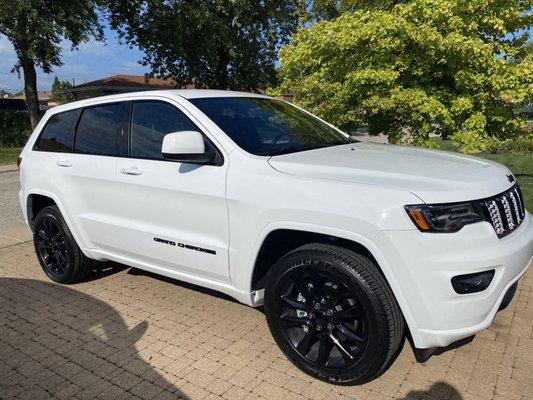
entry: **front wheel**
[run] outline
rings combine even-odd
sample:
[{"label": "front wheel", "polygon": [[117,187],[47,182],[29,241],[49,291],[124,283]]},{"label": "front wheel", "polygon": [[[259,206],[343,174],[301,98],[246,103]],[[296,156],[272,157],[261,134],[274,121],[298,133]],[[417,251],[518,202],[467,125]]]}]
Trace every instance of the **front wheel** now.
[{"label": "front wheel", "polygon": [[385,371],[392,362],[404,337],[404,324],[401,312],[387,283],[375,264],[367,257],[343,248],[321,244],[310,244],[298,248],[281,259],[272,269],[265,291],[265,309],[268,323],[274,339],[287,357],[298,367],[312,376],[334,384],[362,384],[375,378]]}]

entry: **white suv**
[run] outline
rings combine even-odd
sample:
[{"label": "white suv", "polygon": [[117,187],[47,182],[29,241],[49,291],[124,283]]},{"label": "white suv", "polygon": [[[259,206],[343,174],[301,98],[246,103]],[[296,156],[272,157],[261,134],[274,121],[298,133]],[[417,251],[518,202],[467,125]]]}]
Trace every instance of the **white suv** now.
[{"label": "white suv", "polygon": [[392,362],[405,336],[411,337],[417,358],[424,361],[434,350],[470,336],[490,325],[497,311],[508,304],[533,254],[533,223],[524,206],[519,187],[507,167],[488,161],[437,151],[357,142],[336,128],[293,105],[261,95],[225,91],[175,90],[116,95],[70,103],[47,111],[22,152],[20,201],[28,224],[33,229],[36,254],[45,272],[54,282],[71,283],[83,280],[97,263],[90,260],[110,260],[220,291],[250,306],[265,305],[266,319],[276,342],[289,359],[308,374],[333,383],[365,383],[382,373]]}]

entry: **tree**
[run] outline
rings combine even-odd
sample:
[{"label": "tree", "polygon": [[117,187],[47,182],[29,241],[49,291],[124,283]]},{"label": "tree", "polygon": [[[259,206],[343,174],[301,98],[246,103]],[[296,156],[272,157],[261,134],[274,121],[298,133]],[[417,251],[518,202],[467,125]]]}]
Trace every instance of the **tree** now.
[{"label": "tree", "polygon": [[338,17],[344,13],[351,13],[361,9],[370,10],[391,10],[394,5],[407,2],[407,0],[311,0],[307,12],[307,19],[311,21],[315,21],[330,20]]},{"label": "tree", "polygon": [[361,10],[300,30],[294,37],[292,43],[281,50],[281,84],[277,91],[295,93],[295,101],[348,131],[367,123],[371,134],[387,133],[391,142],[407,142],[420,145],[435,146],[429,134],[436,133],[457,143],[464,152],[471,153],[484,149],[496,138],[509,138],[522,134],[525,128],[524,118],[518,112],[523,105],[532,100],[533,59],[524,56],[521,62],[510,62],[524,53],[528,33],[522,30],[531,25],[531,15],[527,13],[528,2],[516,0],[413,0],[393,7],[388,10]]},{"label": "tree", "polygon": [[18,60],[13,70],[18,73],[23,72],[24,78],[24,90],[31,121],[32,127],[36,126],[40,118],[37,89],[36,67],[40,67],[45,73],[50,73],[54,66],[61,66],[61,42],[66,39],[71,43],[72,48],[76,48],[81,43],[92,39],[103,40],[103,28],[99,22],[97,8],[100,4],[100,0],[73,0],[69,1],[49,0],[1,0],[0,5],[0,34],[5,35],[13,44]]},{"label": "tree", "polygon": [[64,91],[72,87],[72,84],[68,81],[61,81],[56,75],[52,85],[52,91],[51,100],[59,104],[63,104],[74,100],[72,94],[66,93]]},{"label": "tree", "polygon": [[181,85],[193,84],[199,87],[226,89],[255,90],[268,86],[276,80],[276,65],[279,47],[288,41],[290,35],[296,28],[303,9],[302,0],[188,0],[133,0],[128,2],[118,1],[111,2],[111,24],[130,45],[137,46],[146,54],[141,64],[151,66],[152,75],[174,79]]}]

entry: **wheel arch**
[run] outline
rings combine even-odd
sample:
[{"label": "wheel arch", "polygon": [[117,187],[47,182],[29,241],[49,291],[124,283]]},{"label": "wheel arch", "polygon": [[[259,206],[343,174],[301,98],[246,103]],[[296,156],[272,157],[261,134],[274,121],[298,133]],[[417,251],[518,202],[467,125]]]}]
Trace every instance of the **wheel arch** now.
[{"label": "wheel arch", "polygon": [[80,235],[73,222],[59,198],[54,193],[39,189],[30,190],[26,197],[26,205],[27,221],[30,228],[33,231],[34,220],[38,212],[44,207],[53,205],[57,206],[60,212],[73,236],[83,253],[87,256],[89,255],[82,244],[84,243],[81,239]]},{"label": "wheel arch", "polygon": [[[308,225],[292,224],[288,226],[284,224],[276,224],[266,229],[257,241],[250,264],[252,270],[249,275],[250,279],[250,288],[252,292],[262,291],[269,270],[275,262],[285,254],[307,243],[326,243],[334,245],[364,254],[372,259],[387,282],[401,310],[408,329],[414,341],[418,343],[418,326],[403,291],[398,282],[390,265],[383,254],[370,238],[356,233],[333,228]],[[289,250],[283,253],[275,247],[282,242],[281,248]],[[286,244],[279,240],[292,237]],[[276,249],[273,253],[269,254],[270,249]],[[304,239],[314,239],[305,243]],[[266,253],[269,257],[263,258]]]}]

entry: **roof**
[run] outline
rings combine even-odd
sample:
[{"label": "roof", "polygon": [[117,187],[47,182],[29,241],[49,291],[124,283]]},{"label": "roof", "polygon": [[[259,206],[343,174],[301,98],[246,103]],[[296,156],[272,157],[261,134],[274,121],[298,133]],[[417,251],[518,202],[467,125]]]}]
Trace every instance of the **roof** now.
[{"label": "roof", "polygon": [[168,89],[177,87],[177,83],[173,79],[151,78],[147,78],[141,75],[115,75],[80,84],[67,89],[66,91],[71,91],[86,90],[103,87],[124,88],[149,88]]},{"label": "roof", "polygon": [[[38,101],[46,101],[50,100],[51,96],[52,96],[52,92],[48,91],[39,91],[38,94]],[[25,101],[25,95],[23,92],[23,94],[16,96],[12,97],[12,99],[23,100]]]},{"label": "roof", "polygon": [[213,97],[245,97],[270,98],[267,96],[253,93],[221,90],[195,89],[175,89],[171,90],[162,90],[140,91],[103,96],[96,97],[88,99],[71,102],[57,106],[52,109],[54,113],[87,106],[115,101],[125,101],[138,98],[170,98],[178,96],[187,99]]}]

